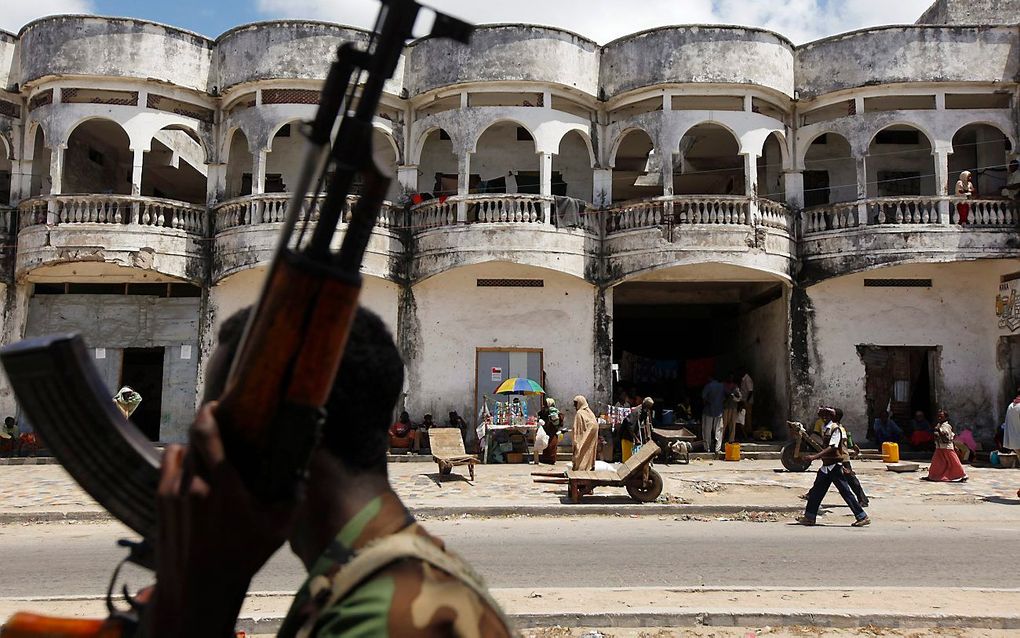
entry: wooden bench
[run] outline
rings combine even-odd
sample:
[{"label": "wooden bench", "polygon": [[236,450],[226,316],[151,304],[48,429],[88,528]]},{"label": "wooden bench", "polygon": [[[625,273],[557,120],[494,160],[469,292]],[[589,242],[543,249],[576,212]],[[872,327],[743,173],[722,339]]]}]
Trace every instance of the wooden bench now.
[{"label": "wooden bench", "polygon": [[429,432],[433,460],[438,464],[440,475],[445,476],[451,474],[453,467],[468,465],[469,469],[470,480],[475,481],[474,465],[480,462],[475,455],[466,454],[461,433],[458,428],[432,428]]},{"label": "wooden bench", "polygon": [[661,494],[663,487],[662,478],[650,465],[660,451],[659,447],[651,442],[642,446],[637,453],[620,466],[617,471],[577,471],[569,469],[562,473],[532,473],[537,483],[567,484],[571,501],[578,504],[582,497],[591,493],[597,486],[624,487],[632,498],[640,502],[652,502]]}]

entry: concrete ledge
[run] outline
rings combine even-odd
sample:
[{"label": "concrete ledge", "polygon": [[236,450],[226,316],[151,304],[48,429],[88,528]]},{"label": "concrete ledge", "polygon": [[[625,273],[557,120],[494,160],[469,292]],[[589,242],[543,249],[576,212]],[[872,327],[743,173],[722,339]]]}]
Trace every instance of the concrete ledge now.
[{"label": "concrete ledge", "polygon": [[[432,518],[469,516],[483,518],[507,517],[514,516],[537,517],[618,516],[734,516],[745,513],[764,512],[780,514],[795,514],[803,511],[803,505],[751,506],[736,504],[691,505],[679,504],[640,504],[634,503],[608,505],[598,504],[572,504],[552,503],[548,505],[454,506],[429,506],[409,508],[416,517],[427,519]],[[107,512],[100,510],[84,510],[80,511],[52,511],[0,512],[0,524],[63,522],[69,521],[82,522],[110,521],[115,519]]]}]

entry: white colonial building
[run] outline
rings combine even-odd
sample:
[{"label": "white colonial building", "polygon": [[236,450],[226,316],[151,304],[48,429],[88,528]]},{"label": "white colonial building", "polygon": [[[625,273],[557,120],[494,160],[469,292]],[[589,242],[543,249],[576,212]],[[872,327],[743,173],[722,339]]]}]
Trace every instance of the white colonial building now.
[{"label": "white colonial building", "polygon": [[[414,415],[474,414],[496,379],[518,374],[538,377],[563,404],[578,393],[605,404],[617,384],[672,401],[685,392],[696,394],[705,374],[749,369],[757,384],[755,421],[778,431],[788,416],[804,418],[817,402],[841,404],[858,434],[886,406],[899,417],[944,406],[987,439],[1020,377],[1020,300],[1009,295],[1020,266],[1020,205],[1003,194],[1019,133],[1020,2],[939,0],[916,25],[873,28],[796,46],[778,33],[742,27],[680,26],[649,30],[602,45],[560,29],[523,25],[481,26],[469,47],[427,39],[409,45],[377,115],[376,156],[397,178],[366,258],[363,302],[386,318],[404,353],[408,371],[406,406]],[[321,22],[283,21],[240,26],[213,40],[177,28],[131,19],[60,15],[35,21],[15,35],[0,32],[0,205],[3,224],[3,343],[56,331],[82,331],[110,388],[131,382],[147,397],[135,420],[153,439],[180,441],[192,414],[218,323],[256,297],[301,154],[299,124],[314,115],[324,74],[339,42],[367,40],[366,31]],[[968,169],[978,192],[970,201],[956,198],[956,179]],[[16,413],[17,405],[6,386],[0,394],[3,415]]]}]

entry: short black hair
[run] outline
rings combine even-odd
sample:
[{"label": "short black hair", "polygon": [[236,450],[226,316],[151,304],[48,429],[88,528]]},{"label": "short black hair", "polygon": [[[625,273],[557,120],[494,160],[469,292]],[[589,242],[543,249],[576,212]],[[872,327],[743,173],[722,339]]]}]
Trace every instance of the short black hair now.
[{"label": "short black hair", "polygon": [[834,410],[834,421],[840,424],[844,416],[844,411],[840,408],[836,407]]},{"label": "short black hair", "polygon": [[[403,388],[404,368],[402,359],[391,334],[379,316],[359,306],[337,376],[326,406],[327,416],[320,445],[340,461],[347,469],[358,472],[385,472],[389,445],[389,427],[394,408]],[[245,308],[225,320],[218,333],[218,347],[228,350],[228,360],[233,360],[251,309]],[[206,383],[222,389],[227,379],[210,379]]]}]

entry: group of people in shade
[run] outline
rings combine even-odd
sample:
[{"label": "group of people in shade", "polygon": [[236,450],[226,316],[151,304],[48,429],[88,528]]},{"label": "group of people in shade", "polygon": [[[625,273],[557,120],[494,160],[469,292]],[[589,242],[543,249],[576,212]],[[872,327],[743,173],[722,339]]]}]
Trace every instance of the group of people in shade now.
[{"label": "group of people in shade", "polygon": [[702,390],[703,407],[702,418],[702,436],[707,451],[722,452],[724,441],[728,438],[729,443],[735,442],[739,429],[741,438],[750,439],[753,432],[752,418],[752,410],[754,403],[754,381],[748,372],[742,370],[740,373],[728,376],[725,382],[721,382],[714,375]]},{"label": "group of people in shade", "polygon": [[449,412],[447,423],[443,426],[436,423],[432,414],[426,412],[421,422],[414,422],[407,411],[402,411],[398,419],[389,429],[390,443],[391,447],[406,447],[412,453],[419,453],[430,448],[428,434],[430,429],[438,427],[445,427],[458,428],[467,446],[470,430],[466,421],[455,411]]}]

